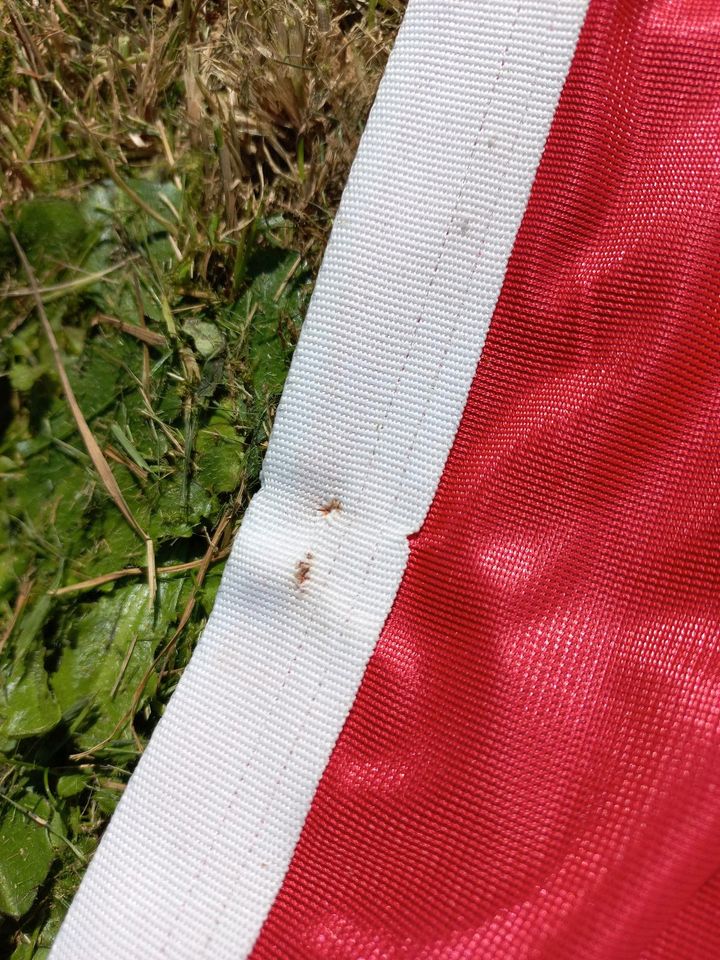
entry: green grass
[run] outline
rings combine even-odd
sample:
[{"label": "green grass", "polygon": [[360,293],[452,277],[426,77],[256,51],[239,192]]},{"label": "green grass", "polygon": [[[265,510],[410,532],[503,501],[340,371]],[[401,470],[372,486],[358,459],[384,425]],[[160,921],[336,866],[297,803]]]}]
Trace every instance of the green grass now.
[{"label": "green grass", "polygon": [[0,16],[0,957],[43,958],[131,772],[177,682],[210,611],[234,533],[255,488],[276,408],[332,217],[403,6],[402,0],[295,3],[291,1],[104,3],[13,2]]}]

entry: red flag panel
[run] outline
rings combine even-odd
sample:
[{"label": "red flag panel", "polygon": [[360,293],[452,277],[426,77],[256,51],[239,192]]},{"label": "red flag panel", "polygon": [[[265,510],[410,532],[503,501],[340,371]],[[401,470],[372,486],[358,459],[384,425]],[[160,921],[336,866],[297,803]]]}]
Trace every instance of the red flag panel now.
[{"label": "red flag panel", "polygon": [[252,955],[253,960],[360,960],[501,958],[505,960],[707,960],[720,955],[720,15],[716,0],[592,0],[460,428],[429,517],[415,538],[402,586],[314,801],[287,878]]}]

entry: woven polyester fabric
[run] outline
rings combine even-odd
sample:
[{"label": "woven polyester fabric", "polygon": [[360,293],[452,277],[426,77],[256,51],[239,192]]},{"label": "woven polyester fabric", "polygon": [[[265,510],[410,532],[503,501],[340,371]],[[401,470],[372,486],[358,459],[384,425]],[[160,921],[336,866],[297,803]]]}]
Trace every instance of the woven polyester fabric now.
[{"label": "woven polyester fabric", "polygon": [[716,0],[592,0],[455,444],[426,523],[414,539],[404,581],[309,814],[289,873],[251,960],[707,960],[720,957],[720,13]]},{"label": "woven polyester fabric", "polygon": [[347,187],[283,397],[263,468],[262,486],[243,519],[213,612],[200,643],[114,815],[53,947],[52,960],[240,960],[248,955],[283,880],[310,804],[396,594],[409,555],[408,537],[419,529],[431,502],[461,415],[585,11],[585,0],[411,0]]}]

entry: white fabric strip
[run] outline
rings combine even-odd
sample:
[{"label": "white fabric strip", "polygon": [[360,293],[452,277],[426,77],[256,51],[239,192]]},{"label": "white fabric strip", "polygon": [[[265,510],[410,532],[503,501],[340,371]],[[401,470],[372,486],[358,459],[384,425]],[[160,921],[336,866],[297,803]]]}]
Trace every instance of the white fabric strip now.
[{"label": "white fabric strip", "polygon": [[412,0],[347,187],[276,421],[263,472],[263,486],[247,511],[204,636],[126,791],[57,939],[51,960],[238,960],[248,955],[285,875],[309,806],[397,591],[408,557],[408,536],[419,529],[433,497],[459,421],[585,10],[586,0]]}]

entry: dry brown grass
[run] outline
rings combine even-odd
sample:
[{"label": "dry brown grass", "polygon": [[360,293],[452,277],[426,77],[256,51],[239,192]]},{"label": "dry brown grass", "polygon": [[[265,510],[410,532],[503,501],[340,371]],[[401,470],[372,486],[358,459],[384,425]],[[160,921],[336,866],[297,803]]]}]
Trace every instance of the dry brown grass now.
[{"label": "dry brown grass", "polygon": [[[8,0],[2,21],[0,61],[13,49],[25,83],[2,92],[0,163],[3,173],[2,202],[14,201],[38,191],[73,192],[97,172],[163,168],[200,195],[192,208],[202,216],[193,227],[200,235],[183,239],[197,246],[199,273],[206,276],[216,247],[229,241],[237,252],[259,209],[289,216],[296,225],[302,251],[316,250],[325,238],[404,5],[404,0],[375,3],[357,0],[240,0],[232,3],[165,0],[161,3],[23,2]],[[72,178],[60,183],[67,168],[74,168]],[[212,231],[213,244],[206,243],[206,231]]]}]

